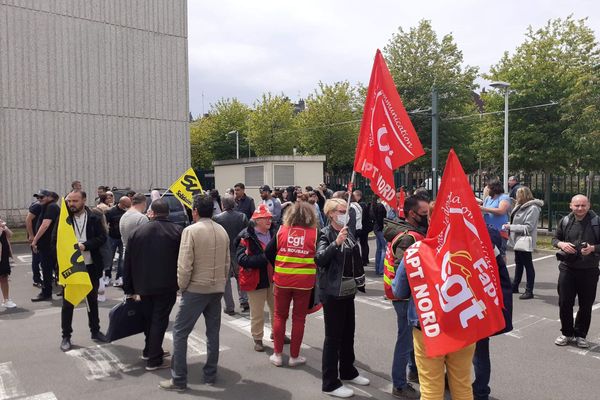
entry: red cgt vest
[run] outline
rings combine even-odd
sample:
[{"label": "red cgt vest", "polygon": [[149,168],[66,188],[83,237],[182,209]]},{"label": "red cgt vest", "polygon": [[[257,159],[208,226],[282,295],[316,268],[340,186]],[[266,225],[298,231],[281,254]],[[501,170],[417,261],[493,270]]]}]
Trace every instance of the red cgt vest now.
[{"label": "red cgt vest", "polygon": [[395,277],[396,273],[395,264],[395,257],[393,249],[395,242],[405,235],[409,235],[413,237],[415,241],[419,241],[424,239],[423,235],[416,231],[408,230],[400,233],[394,237],[392,241],[387,244],[387,247],[384,262],[384,276],[383,276],[385,296],[390,300],[399,300],[394,297],[392,289],[392,282]]},{"label": "red cgt vest", "polygon": [[307,289],[311,289],[315,286],[316,276],[316,266],[314,261],[314,257],[316,252],[317,229],[313,228],[296,227],[294,226],[290,227],[282,225],[277,234],[277,252],[273,277],[275,285],[285,288]]}]

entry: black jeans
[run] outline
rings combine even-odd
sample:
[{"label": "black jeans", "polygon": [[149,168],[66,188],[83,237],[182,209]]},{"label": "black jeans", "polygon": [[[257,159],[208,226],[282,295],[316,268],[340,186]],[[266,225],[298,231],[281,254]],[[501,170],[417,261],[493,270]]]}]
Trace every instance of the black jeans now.
[{"label": "black jeans", "polygon": [[475,375],[475,379],[472,385],[473,389],[474,400],[488,400],[491,391],[489,385],[491,373],[491,364],[489,350],[489,338],[483,338],[476,343],[473,361]]},{"label": "black jeans", "polygon": [[170,313],[176,301],[176,292],[166,294],[141,296],[143,314],[145,325],[144,329],[145,339],[145,346],[143,351],[143,355],[149,358],[147,364],[149,366],[157,366],[162,364],[164,351],[162,347],[164,336],[168,326]]},{"label": "black jeans", "polygon": [[41,284],[42,283],[41,276],[41,259],[39,251],[38,253],[32,251],[32,264],[33,282]]},{"label": "black jeans", "polygon": [[[592,306],[596,296],[596,292],[600,271],[598,268],[583,269],[573,269],[568,268],[560,270],[558,282],[559,306],[560,310],[561,330],[562,334],[569,337],[573,336],[585,338],[588,332],[591,320]],[[573,318],[573,309],[576,295],[578,299],[579,308],[574,323]]]},{"label": "black jeans", "polygon": [[[98,307],[98,293],[99,279],[92,278],[95,274],[91,273],[94,269],[94,265],[87,265],[88,273],[89,273],[92,285],[92,289],[87,296],[88,318],[89,326],[91,333],[94,334],[100,331]],[[72,323],[74,306],[63,297],[63,300],[61,314],[61,318],[62,338],[70,338],[73,331],[72,327]]]},{"label": "black jeans", "polygon": [[534,285],[535,279],[535,271],[532,259],[532,253],[523,251],[514,251],[515,259],[515,272],[514,279],[512,285],[513,289],[517,289],[521,281],[524,269],[525,269],[527,281],[526,286],[526,292],[533,292]]},{"label": "black jeans", "polygon": [[38,248],[43,277],[41,294],[44,296],[52,296],[52,287],[53,273],[55,269],[57,262],[56,255],[55,246],[48,245],[50,246],[38,247]]},{"label": "black jeans", "polygon": [[362,260],[365,265],[369,263],[369,249],[368,238],[369,232],[365,230],[359,230],[361,231],[357,231],[357,237],[358,235],[361,250]]},{"label": "black jeans", "polygon": [[[322,362],[322,391],[329,392],[335,390],[343,385],[340,379],[345,380],[351,380],[360,375],[354,366],[355,356],[353,347],[354,343],[355,323],[355,313],[354,298],[342,299],[328,298],[323,305],[325,329],[325,338],[323,347]],[[339,376],[338,373],[338,363],[339,365]]]}]

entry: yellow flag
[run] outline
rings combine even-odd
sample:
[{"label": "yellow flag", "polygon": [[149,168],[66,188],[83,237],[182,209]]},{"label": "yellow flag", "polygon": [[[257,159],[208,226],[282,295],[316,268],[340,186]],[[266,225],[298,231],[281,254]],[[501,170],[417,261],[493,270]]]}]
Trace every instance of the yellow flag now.
[{"label": "yellow flag", "polygon": [[65,286],[64,294],[64,298],[76,307],[83,300],[92,289],[92,284],[83,257],[79,248],[77,239],[72,224],[64,198],[63,197],[57,231],[57,256],[59,267],[59,284]]},{"label": "yellow flag", "polygon": [[193,169],[194,168],[190,168],[171,185],[169,189],[180,201],[184,205],[191,209],[193,208],[193,197],[202,191],[202,187]]}]

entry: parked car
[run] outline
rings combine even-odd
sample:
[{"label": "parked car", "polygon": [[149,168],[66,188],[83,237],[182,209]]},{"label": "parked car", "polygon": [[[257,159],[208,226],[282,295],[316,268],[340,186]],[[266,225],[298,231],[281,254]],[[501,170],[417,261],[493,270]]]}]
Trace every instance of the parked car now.
[{"label": "parked car", "polygon": [[[184,227],[188,226],[190,222],[190,217],[187,210],[177,198],[170,192],[164,193],[164,190],[161,190],[162,198],[164,200],[166,200],[169,206],[170,213],[168,219],[173,222]],[[151,203],[151,193],[145,193],[147,203],[147,207],[149,207]]]}]

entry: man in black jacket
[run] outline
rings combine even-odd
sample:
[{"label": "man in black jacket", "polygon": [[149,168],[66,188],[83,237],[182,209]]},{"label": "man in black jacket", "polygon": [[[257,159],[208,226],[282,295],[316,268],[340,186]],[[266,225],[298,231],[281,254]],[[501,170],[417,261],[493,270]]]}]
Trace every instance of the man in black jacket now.
[{"label": "man in black jacket", "polygon": [[245,185],[242,183],[237,183],[234,187],[235,199],[236,205],[235,210],[240,212],[246,215],[247,219],[250,220],[255,210],[255,204],[253,199],[245,194]]},{"label": "man in black jacket", "polygon": [[136,301],[141,299],[145,323],[145,346],[141,357],[147,361],[146,370],[152,371],[161,368],[169,367],[163,358],[168,355],[162,348],[163,339],[167,328],[171,311],[175,303],[178,288],[177,279],[177,262],[183,227],[168,221],[169,211],[167,200],[159,199],[152,202],[153,218],[149,223],[139,226],[129,238],[126,253],[124,267],[124,280],[123,287],[126,295],[135,295]]},{"label": "man in black jacket", "polygon": [[[106,342],[106,338],[100,330],[98,311],[98,292],[99,280],[102,274],[102,259],[100,248],[106,242],[107,236],[104,228],[101,219],[85,206],[86,200],[86,193],[82,191],[73,191],[68,195],[66,200],[69,210],[73,228],[92,284],[92,289],[87,296],[89,326],[91,331],[91,338],[98,342]],[[71,342],[73,311],[74,307],[71,303],[63,298],[61,314],[62,339],[61,350],[68,351],[72,347]]]},{"label": "man in black jacket", "polygon": [[[562,219],[557,228],[552,244],[561,250],[556,254],[559,261],[559,270],[558,287],[561,328],[562,334],[555,341],[555,345],[564,346],[574,341],[579,348],[588,348],[589,344],[586,339],[591,321],[592,306],[596,296],[597,285],[600,273],[599,267],[600,259],[600,219],[590,208],[590,203],[586,196],[577,195],[572,198],[570,205],[571,213]],[[576,295],[578,297],[579,309],[573,322],[573,309]]]},{"label": "man in black jacket", "polygon": [[116,206],[111,208],[105,215],[109,227],[108,238],[110,243],[111,255],[110,269],[105,270],[105,285],[111,282],[112,258],[114,258],[115,253],[118,249],[119,254],[117,264],[117,271],[114,286],[117,287],[122,286],[123,253],[123,244],[119,226],[120,220],[124,213],[131,207],[132,203],[130,198],[126,196],[122,196]]},{"label": "man in black jacket", "polygon": [[231,283],[232,275],[238,282],[238,290],[240,306],[244,312],[248,312],[249,308],[247,293],[241,290],[239,286],[239,274],[236,256],[236,245],[235,240],[242,230],[246,228],[248,224],[248,220],[244,214],[234,210],[235,204],[235,199],[231,196],[226,196],[222,198],[223,212],[213,217],[213,220],[222,226],[227,232],[230,242],[230,254],[231,264],[229,274],[226,283],[224,295],[225,307],[224,313],[230,315],[235,314]]}]

